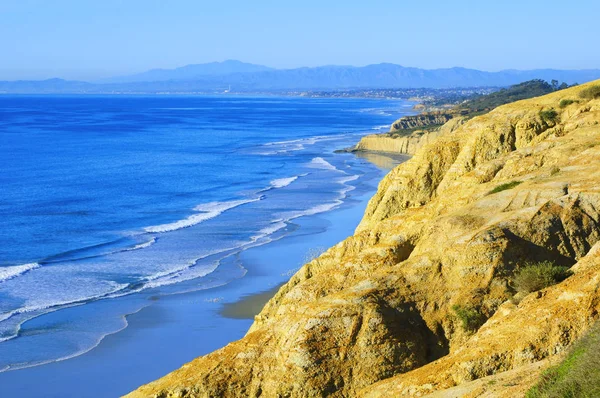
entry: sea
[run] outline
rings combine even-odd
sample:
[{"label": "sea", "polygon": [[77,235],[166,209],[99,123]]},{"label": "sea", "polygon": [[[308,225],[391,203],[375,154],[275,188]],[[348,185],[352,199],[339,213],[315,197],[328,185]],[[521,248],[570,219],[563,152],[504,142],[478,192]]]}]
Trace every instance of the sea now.
[{"label": "sea", "polygon": [[239,260],[240,252],[267,246],[303,228],[301,222],[336,210],[355,197],[371,193],[386,170],[366,159],[334,150],[352,146],[364,135],[387,130],[395,119],[413,112],[408,101],[358,98],[336,99],[264,96],[114,96],[0,96],[0,372],[8,372],[74,358],[96,348],[105,336],[127,329],[126,315],[134,314],[162,296],[211,289],[233,283],[244,284],[247,270]]}]

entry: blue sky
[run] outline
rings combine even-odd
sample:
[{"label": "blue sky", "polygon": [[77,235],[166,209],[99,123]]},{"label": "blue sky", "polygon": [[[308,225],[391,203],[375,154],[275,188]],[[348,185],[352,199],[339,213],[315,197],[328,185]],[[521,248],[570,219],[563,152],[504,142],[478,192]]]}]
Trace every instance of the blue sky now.
[{"label": "blue sky", "polygon": [[0,0],[0,80],[59,77],[73,79],[92,79],[138,72],[153,68],[171,68],[188,64],[234,59],[281,68],[335,64],[358,65],[385,62],[425,68],[460,66],[486,70],[549,68],[573,69],[600,68],[600,55],[596,36],[600,4],[598,0],[557,1],[553,0],[454,1],[350,0],[343,1],[313,0],[221,0],[215,1],[191,0]]}]

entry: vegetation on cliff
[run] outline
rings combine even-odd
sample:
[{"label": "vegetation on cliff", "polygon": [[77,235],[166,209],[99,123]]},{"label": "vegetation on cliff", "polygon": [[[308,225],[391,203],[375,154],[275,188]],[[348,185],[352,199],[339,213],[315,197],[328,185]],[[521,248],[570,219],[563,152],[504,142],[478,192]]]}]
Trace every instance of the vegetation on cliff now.
[{"label": "vegetation on cliff", "polygon": [[553,85],[543,80],[536,79],[536,80],[527,81],[492,93],[474,98],[458,105],[454,111],[460,114],[478,114],[489,111],[499,106],[521,100],[537,97],[548,94],[559,89],[563,89],[569,87],[565,84],[559,85],[557,84]]},{"label": "vegetation on cliff", "polygon": [[526,398],[591,398],[600,397],[600,324],[596,324],[588,334],[578,341],[569,349],[567,357],[558,365],[544,372],[539,382],[527,392]]},{"label": "vegetation on cliff", "polygon": [[514,279],[514,284],[517,291],[527,294],[536,291],[543,289],[556,284],[562,281],[571,275],[568,267],[557,265],[550,261],[544,261],[542,262],[525,264],[517,273]]},{"label": "vegetation on cliff", "polygon": [[[536,97],[569,87],[565,83],[559,84],[555,80],[551,84],[541,80],[531,80],[497,91],[483,95],[469,95],[452,104],[444,102],[440,104],[436,102],[435,106],[430,104],[425,105],[425,109],[437,109],[441,107],[446,109],[426,112],[417,115],[404,117],[393,123],[388,133],[371,135],[364,137],[355,149],[360,150],[368,150],[386,152],[396,152],[412,154],[422,146],[419,141],[423,140],[428,141],[431,135],[434,139],[440,135],[440,131],[445,124],[453,118],[457,120],[453,125],[457,125],[476,116],[484,114],[498,106],[525,99]],[[558,112],[551,108],[540,110],[540,118],[549,123],[556,123]],[[559,104],[559,108],[564,108],[577,100],[563,99]],[[597,94],[592,88],[581,93],[591,99]],[[401,140],[401,143],[395,143],[389,139]]]}]

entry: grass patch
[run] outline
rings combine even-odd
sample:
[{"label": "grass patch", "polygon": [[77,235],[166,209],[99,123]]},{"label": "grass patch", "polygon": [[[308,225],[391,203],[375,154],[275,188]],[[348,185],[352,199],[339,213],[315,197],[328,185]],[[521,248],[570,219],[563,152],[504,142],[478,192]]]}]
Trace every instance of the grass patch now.
[{"label": "grass patch", "polygon": [[553,109],[549,109],[547,110],[543,110],[539,112],[539,114],[542,120],[546,122],[550,122],[555,123],[558,119],[558,113]]},{"label": "grass patch", "polygon": [[530,263],[519,269],[514,279],[514,284],[517,291],[527,294],[556,284],[564,280],[572,274],[568,267],[555,265],[552,261],[544,261],[537,263]]},{"label": "grass patch", "polygon": [[478,330],[485,321],[485,317],[477,308],[468,306],[455,305],[451,307],[459,321],[460,320],[463,330],[467,332],[472,333]]},{"label": "grass patch", "polygon": [[581,98],[588,99],[593,99],[600,98],[600,85],[594,85],[582,90],[579,95]]},{"label": "grass patch", "polygon": [[409,136],[415,133],[420,132],[421,135],[430,132],[434,131],[438,129],[444,125],[440,124],[432,124],[430,125],[406,129],[392,130],[386,134],[392,138],[397,138]]},{"label": "grass patch", "polygon": [[498,186],[488,192],[488,195],[493,194],[514,188],[522,183],[522,181],[510,181],[512,182],[505,183]]},{"label": "grass patch", "polygon": [[561,108],[564,108],[574,103],[579,102],[571,99],[562,99],[559,104],[560,109]]},{"label": "grass patch", "polygon": [[537,384],[526,393],[526,398],[557,398],[561,397],[582,398],[600,397],[600,325],[598,322],[588,334],[575,343],[569,351],[565,360],[559,365],[544,372]]}]

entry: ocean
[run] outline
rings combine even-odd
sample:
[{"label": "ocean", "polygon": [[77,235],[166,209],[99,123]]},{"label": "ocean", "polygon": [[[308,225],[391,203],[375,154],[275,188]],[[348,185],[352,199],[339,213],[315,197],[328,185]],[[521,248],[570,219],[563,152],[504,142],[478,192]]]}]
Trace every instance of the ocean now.
[{"label": "ocean", "polygon": [[[309,221],[351,203],[352,199],[372,192],[385,171],[363,158],[348,154],[336,154],[332,151],[354,145],[362,135],[384,130],[396,119],[411,112],[411,102],[369,99],[319,99],[288,97],[224,96],[0,96],[0,342],[0,372],[14,371],[76,357],[97,347],[104,337],[127,328],[126,315],[134,314],[163,296],[212,289],[232,283],[244,284],[247,270],[239,254],[253,248],[266,248],[290,234],[314,234],[328,227]],[[290,265],[287,278],[296,268]]]}]

